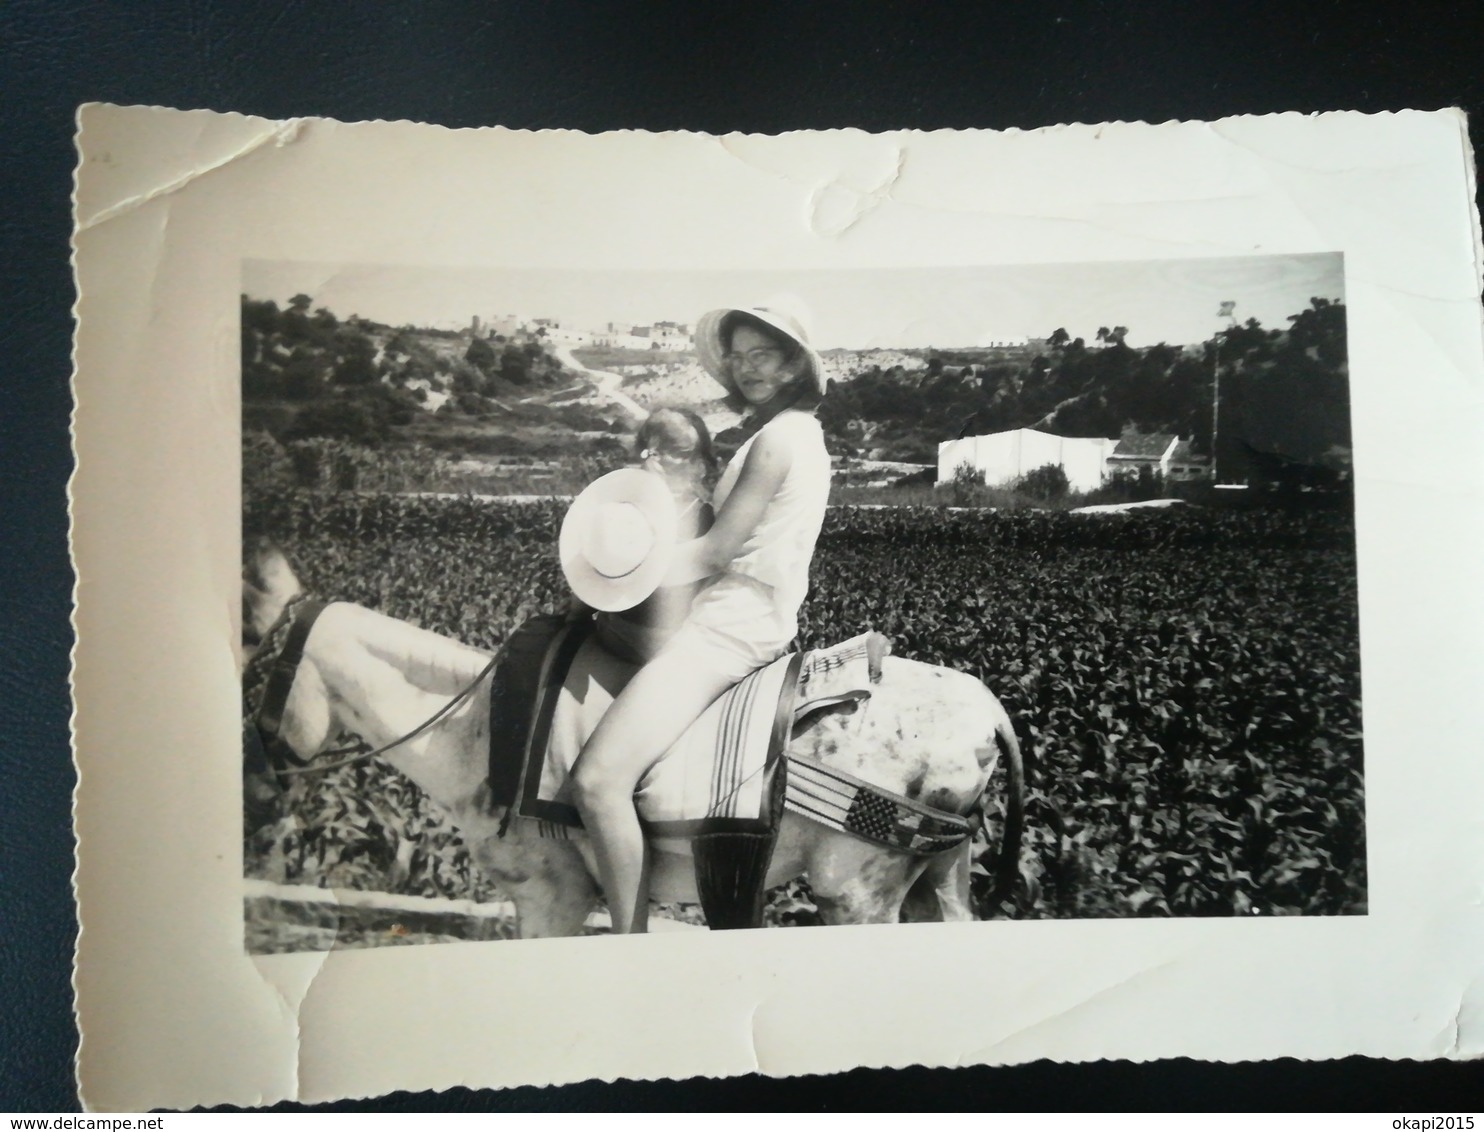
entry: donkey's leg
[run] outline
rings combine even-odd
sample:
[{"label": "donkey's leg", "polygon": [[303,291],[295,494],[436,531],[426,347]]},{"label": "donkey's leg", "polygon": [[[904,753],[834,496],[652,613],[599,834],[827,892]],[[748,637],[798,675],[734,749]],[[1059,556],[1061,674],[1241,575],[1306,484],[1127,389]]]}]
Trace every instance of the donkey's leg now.
[{"label": "donkey's leg", "polygon": [[929,863],[911,884],[905,896],[899,918],[904,922],[936,922],[945,919],[945,909],[937,891],[940,881],[941,867],[935,868],[937,861],[929,859]]},{"label": "donkey's leg", "polygon": [[544,874],[512,888],[512,897],[516,905],[518,934],[522,939],[576,936],[581,933],[587,917],[597,904],[597,886],[583,869],[559,879]]},{"label": "donkey's leg", "polygon": [[923,865],[920,858],[874,846],[843,834],[829,834],[824,836],[808,862],[808,881],[823,921],[829,925],[897,922],[903,900]]},{"label": "donkey's leg", "polygon": [[575,846],[568,842],[540,838],[527,831],[527,823],[517,822],[504,839],[492,835],[481,840],[473,847],[477,864],[508,894],[516,906],[518,938],[535,938],[578,935],[597,900],[597,887]]},{"label": "donkey's leg", "polygon": [[925,893],[932,902],[934,914],[921,917],[922,919],[952,922],[969,921],[974,919],[970,898],[970,878],[972,841],[967,840],[955,849],[934,856],[913,889],[913,894]]}]

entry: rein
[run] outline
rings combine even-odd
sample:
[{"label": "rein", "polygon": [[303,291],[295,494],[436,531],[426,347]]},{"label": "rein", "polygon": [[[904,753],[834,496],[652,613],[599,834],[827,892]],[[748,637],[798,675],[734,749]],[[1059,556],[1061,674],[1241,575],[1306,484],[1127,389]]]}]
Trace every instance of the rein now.
[{"label": "rein", "polygon": [[[355,753],[349,757],[326,763],[306,764],[290,751],[279,735],[283,713],[310,631],[327,604],[309,600],[301,594],[291,598],[265,637],[263,647],[247,666],[244,673],[244,700],[247,718],[253,722],[273,747],[281,749],[302,765],[276,768],[276,773],[286,776],[302,776],[325,773],[369,760],[401,746],[429,730],[467,700],[494,669],[500,658],[498,652],[470,683],[432,716],[410,732],[380,747]],[[323,753],[331,757],[357,750],[352,745]]]}]

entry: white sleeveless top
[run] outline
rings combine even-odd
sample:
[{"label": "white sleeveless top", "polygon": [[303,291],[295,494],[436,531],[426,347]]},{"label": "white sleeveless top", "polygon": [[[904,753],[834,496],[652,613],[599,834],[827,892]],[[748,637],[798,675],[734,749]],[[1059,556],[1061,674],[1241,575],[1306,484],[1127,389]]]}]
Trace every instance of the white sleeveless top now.
[{"label": "white sleeveless top", "polygon": [[764,433],[783,436],[792,454],[789,470],[739,555],[726,567],[728,572],[747,576],[771,588],[776,612],[784,622],[793,623],[808,591],[808,570],[825,513],[830,485],[831,467],[820,424],[811,413],[787,409],[767,423],[735,453],[717,484],[712,502],[719,513],[736,484],[752,444]]}]

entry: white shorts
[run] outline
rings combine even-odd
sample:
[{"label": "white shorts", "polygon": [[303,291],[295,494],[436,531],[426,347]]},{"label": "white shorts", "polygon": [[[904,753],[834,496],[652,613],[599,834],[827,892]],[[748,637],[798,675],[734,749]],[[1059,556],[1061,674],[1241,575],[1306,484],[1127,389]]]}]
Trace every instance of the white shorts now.
[{"label": "white shorts", "polygon": [[688,618],[663,649],[667,653],[681,649],[736,683],[755,670],[769,664],[784,653],[798,631],[795,619],[782,617],[774,604],[772,588],[741,573],[725,573],[703,588],[694,599]]}]

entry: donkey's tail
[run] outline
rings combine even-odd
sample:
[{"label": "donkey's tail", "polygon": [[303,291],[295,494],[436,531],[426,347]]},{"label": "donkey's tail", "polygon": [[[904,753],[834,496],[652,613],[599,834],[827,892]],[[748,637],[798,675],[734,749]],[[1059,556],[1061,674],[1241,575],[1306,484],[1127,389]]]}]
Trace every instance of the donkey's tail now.
[{"label": "donkey's tail", "polygon": [[1019,875],[1020,849],[1023,836],[1025,813],[1025,774],[1021,749],[1012,725],[1008,719],[998,724],[993,737],[1005,766],[1005,807],[1002,839],[996,864],[994,885],[990,905],[1010,913],[1014,907],[1014,886]]}]

